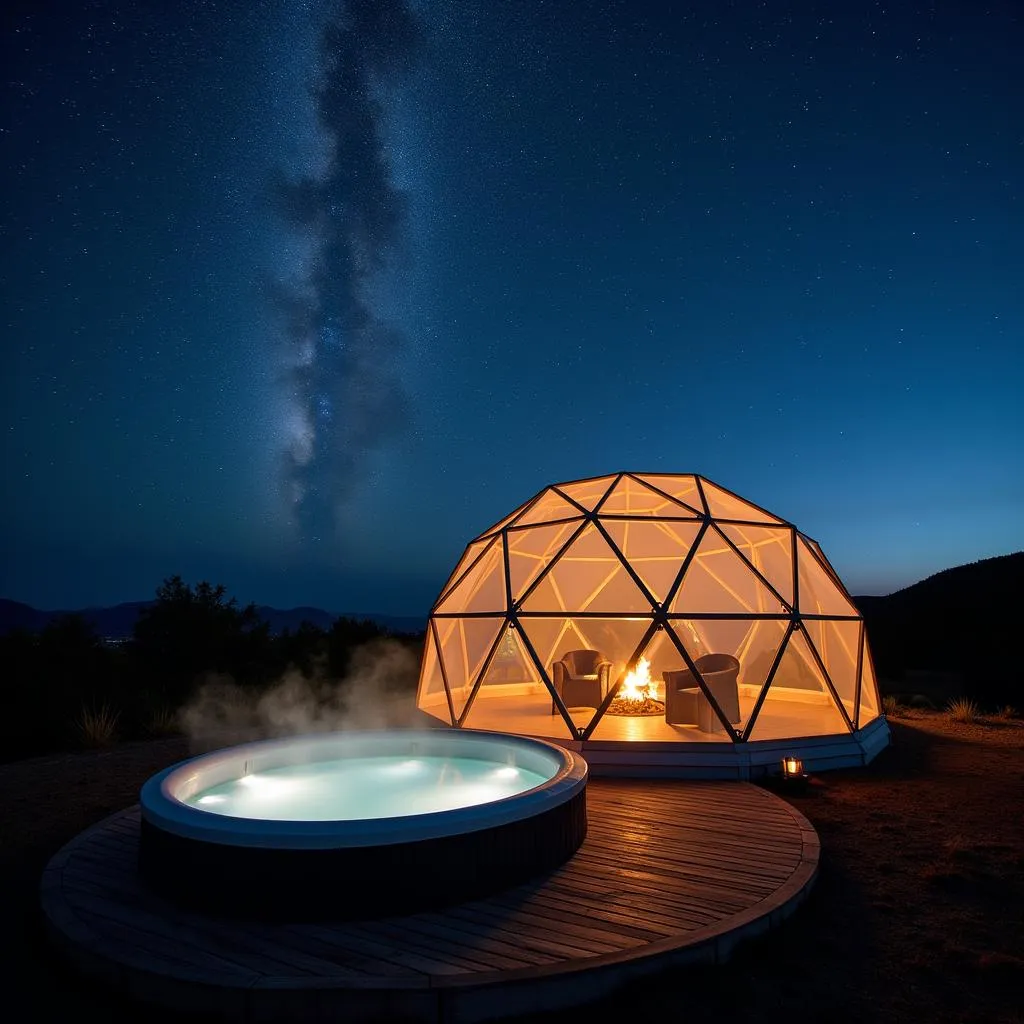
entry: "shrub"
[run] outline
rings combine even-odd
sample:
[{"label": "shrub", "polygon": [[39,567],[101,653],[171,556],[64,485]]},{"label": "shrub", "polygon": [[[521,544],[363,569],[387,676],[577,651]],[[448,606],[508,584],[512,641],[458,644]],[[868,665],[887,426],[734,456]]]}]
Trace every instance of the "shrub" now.
[{"label": "shrub", "polygon": [[114,739],[120,713],[105,703],[97,707],[84,704],[74,724],[76,733],[83,744],[89,747],[102,747],[110,744]]},{"label": "shrub", "polygon": [[898,697],[894,695],[885,695],[882,700],[882,708],[883,714],[887,717],[901,717],[905,710]]},{"label": "shrub", "polygon": [[180,732],[180,722],[177,710],[168,704],[159,704],[151,710],[145,724],[145,728],[148,735],[158,737],[170,736]]},{"label": "shrub", "polygon": [[980,714],[980,710],[977,704],[969,698],[962,697],[951,700],[947,707],[947,713],[952,721],[967,723],[973,723],[977,721]]},{"label": "shrub", "polygon": [[1005,705],[996,712],[995,717],[1002,720],[1007,720],[1016,719],[1019,715],[1018,709],[1010,705]]}]

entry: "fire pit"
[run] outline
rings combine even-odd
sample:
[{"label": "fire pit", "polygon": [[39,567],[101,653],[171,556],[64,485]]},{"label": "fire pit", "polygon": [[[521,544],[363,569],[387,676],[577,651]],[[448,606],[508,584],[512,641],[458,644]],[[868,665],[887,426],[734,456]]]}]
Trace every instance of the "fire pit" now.
[{"label": "fire pit", "polygon": [[640,658],[635,668],[627,674],[616,695],[606,710],[607,714],[623,716],[652,716],[664,714],[665,705],[663,701],[658,699],[657,685],[650,675],[650,663],[646,658]]}]

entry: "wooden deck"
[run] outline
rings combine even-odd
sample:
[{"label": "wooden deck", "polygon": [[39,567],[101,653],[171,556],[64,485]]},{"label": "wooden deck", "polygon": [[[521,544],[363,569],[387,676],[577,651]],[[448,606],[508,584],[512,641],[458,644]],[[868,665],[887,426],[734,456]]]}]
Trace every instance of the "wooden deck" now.
[{"label": "wooden deck", "polygon": [[[645,781],[592,779],[588,787],[589,837],[571,861],[550,875],[488,898],[434,912],[359,922],[279,925],[244,923],[181,911],[143,888],[137,878],[138,808],[125,809],[81,834],[53,857],[41,880],[42,907],[51,935],[79,969],[130,996],[181,1011],[214,1012],[234,1020],[313,1020],[399,1017],[426,1021],[462,1021],[569,1006],[594,1000],[627,980],[685,962],[721,963],[738,942],[775,926],[803,899],[817,872],[819,845],[815,831],[798,811],[768,792],[746,783]],[[359,885],[358,879],[338,879],[338,885]]]}]

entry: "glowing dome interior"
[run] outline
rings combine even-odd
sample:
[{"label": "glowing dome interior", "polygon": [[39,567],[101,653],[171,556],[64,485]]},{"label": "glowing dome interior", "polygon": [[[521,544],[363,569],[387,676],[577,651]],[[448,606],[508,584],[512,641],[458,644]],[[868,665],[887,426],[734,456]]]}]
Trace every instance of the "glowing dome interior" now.
[{"label": "glowing dome interior", "polygon": [[417,697],[419,709],[452,725],[576,740],[637,740],[657,743],[747,741],[854,734],[879,715],[879,697],[861,616],[818,544],[789,523],[700,476],[620,473],[550,486],[470,542],[431,611]]}]

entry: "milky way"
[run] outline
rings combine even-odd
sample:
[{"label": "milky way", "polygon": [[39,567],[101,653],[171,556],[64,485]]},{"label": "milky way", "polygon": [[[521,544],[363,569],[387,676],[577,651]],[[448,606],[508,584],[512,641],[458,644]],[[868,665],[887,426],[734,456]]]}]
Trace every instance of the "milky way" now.
[{"label": "milky way", "polygon": [[407,199],[395,184],[387,150],[385,125],[387,92],[410,68],[420,48],[420,24],[403,0],[351,0],[328,11],[322,27],[316,73],[310,88],[324,160],[314,158],[301,176],[284,175],[272,185],[272,207],[285,228],[292,257],[268,289],[283,345],[287,405],[285,485],[303,540],[321,540],[331,534],[337,513],[364,477],[366,459],[407,423],[409,404],[398,359],[404,343],[401,326],[389,319],[374,294],[377,286],[399,255],[404,239]]}]

